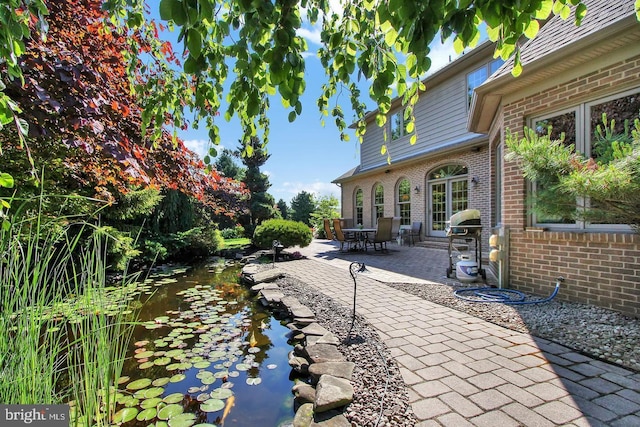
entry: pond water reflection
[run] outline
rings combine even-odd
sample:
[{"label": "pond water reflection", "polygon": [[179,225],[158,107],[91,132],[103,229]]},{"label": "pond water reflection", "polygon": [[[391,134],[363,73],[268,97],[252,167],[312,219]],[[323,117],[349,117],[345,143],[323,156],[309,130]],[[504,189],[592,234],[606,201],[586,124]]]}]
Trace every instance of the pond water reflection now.
[{"label": "pond water reflection", "polygon": [[148,283],[147,293],[154,292],[143,304],[139,314],[142,325],[136,327],[121,379],[118,412],[115,419],[127,426],[190,426],[205,423],[228,426],[276,426],[290,424],[294,415],[288,354],[293,347],[287,342],[288,329],[261,306],[244,286],[238,284],[239,266],[213,268],[203,265],[171,278],[160,278]]}]

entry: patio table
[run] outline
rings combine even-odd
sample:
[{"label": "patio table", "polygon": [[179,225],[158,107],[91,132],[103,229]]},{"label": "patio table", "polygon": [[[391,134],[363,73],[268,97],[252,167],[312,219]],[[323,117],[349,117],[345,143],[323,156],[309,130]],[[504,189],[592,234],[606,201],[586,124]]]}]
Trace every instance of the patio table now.
[{"label": "patio table", "polygon": [[356,250],[366,251],[366,245],[368,238],[368,233],[374,233],[378,230],[375,228],[343,228],[342,231],[346,233],[355,233],[356,242]]}]

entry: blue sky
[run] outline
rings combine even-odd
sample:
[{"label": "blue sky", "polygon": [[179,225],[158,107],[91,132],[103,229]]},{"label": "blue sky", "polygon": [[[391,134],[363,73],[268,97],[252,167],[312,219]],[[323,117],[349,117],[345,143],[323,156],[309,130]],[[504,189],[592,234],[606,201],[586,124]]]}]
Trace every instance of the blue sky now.
[{"label": "blue sky", "polygon": [[[355,166],[359,163],[359,142],[350,129],[350,141],[344,142],[340,140],[338,131],[331,117],[326,117],[326,125],[322,126],[322,118],[316,106],[316,100],[321,92],[321,87],[325,79],[324,71],[316,54],[319,47],[320,28],[307,25],[298,33],[307,40],[309,51],[306,55],[306,73],[307,89],[302,98],[303,112],[292,124],[288,120],[288,110],[283,109],[278,95],[272,99],[269,114],[271,126],[267,149],[271,157],[261,170],[268,175],[271,185],[269,192],[277,200],[282,199],[289,203],[294,196],[302,191],[312,193],[317,197],[332,195],[340,199],[340,188],[330,182]],[[209,145],[207,130],[202,127],[199,129],[188,129],[178,133],[188,147],[202,156],[206,153]],[[221,147],[233,149],[238,148],[242,132],[237,120],[228,122],[222,119],[218,121],[221,137]],[[448,41],[444,46],[439,43],[432,46],[432,71],[439,69],[457,56],[452,48],[452,42]],[[347,94],[336,100],[341,104],[348,123],[354,117]],[[365,101],[372,110],[375,106],[369,99],[367,82],[363,82],[361,89]],[[182,47],[180,43],[173,48],[178,52],[182,52]],[[175,40],[176,33],[168,37]],[[157,16],[155,9],[151,14]]]}]

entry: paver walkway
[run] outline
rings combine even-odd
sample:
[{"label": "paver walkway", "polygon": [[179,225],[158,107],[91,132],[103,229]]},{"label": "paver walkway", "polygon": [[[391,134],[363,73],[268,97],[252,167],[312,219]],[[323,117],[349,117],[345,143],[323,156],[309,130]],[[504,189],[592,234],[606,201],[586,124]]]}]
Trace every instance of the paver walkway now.
[{"label": "paver walkway", "polygon": [[287,274],[313,286],[348,306],[353,304],[353,282],[348,272],[351,261],[363,261],[373,273],[357,277],[357,312],[365,317],[376,329],[398,363],[409,392],[413,411],[420,421],[419,426],[478,426],[497,427],[520,426],[640,426],[640,373],[635,372],[596,360],[549,341],[513,331],[461,312],[422,299],[385,285],[390,282],[421,283],[429,280],[443,282],[445,269],[448,264],[446,251],[415,247],[390,246],[390,253],[340,253],[332,242],[319,240],[300,250],[308,259],[278,263],[278,267]]}]

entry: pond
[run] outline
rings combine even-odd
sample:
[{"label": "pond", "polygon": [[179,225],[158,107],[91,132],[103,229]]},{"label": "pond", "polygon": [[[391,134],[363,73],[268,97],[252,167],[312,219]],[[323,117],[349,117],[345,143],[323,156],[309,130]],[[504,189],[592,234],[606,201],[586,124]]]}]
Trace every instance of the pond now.
[{"label": "pond", "polygon": [[142,304],[139,317],[143,323],[136,327],[119,383],[118,408],[115,421],[120,422],[125,426],[163,426],[176,427],[197,425],[236,426],[270,426],[291,425],[294,414],[288,353],[293,349],[287,338],[289,330],[257,302],[248,289],[238,283],[240,266],[209,265],[178,271],[178,275],[169,274],[144,281]]}]

